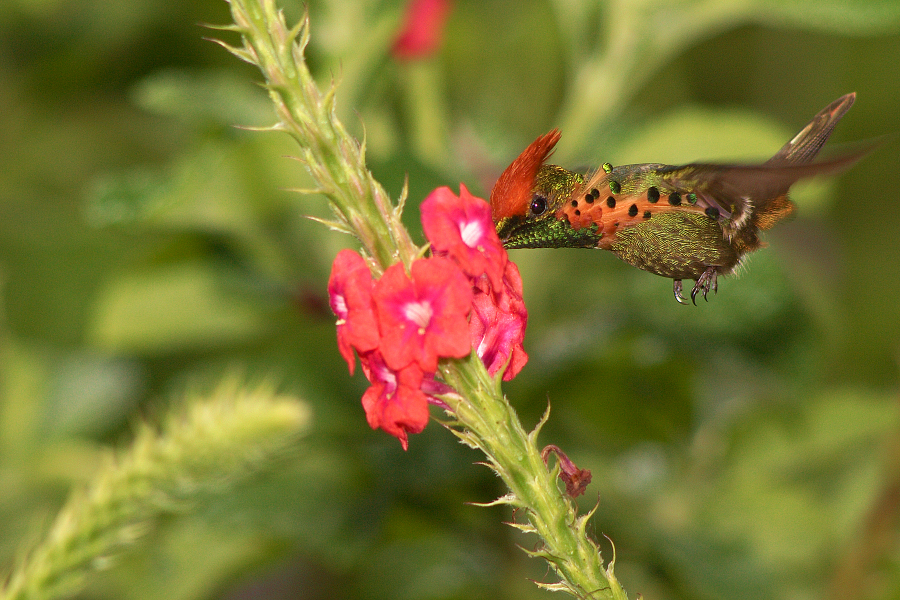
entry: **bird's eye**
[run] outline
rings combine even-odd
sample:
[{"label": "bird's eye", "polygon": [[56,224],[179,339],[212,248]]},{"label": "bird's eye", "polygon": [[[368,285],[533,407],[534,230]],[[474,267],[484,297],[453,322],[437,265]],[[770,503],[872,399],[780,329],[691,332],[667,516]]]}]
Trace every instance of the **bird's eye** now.
[{"label": "bird's eye", "polygon": [[541,215],[546,211],[547,207],[547,198],[541,195],[535,194],[532,199],[530,206],[530,210],[532,215],[537,216]]}]

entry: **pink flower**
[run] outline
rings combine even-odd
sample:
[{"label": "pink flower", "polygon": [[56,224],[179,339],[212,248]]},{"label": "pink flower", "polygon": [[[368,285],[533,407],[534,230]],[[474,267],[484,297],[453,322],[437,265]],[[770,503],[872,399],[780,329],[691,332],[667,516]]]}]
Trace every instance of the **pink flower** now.
[{"label": "pink flower", "polygon": [[501,287],[497,290],[492,288],[485,276],[475,281],[472,315],[469,324],[469,329],[472,345],[492,376],[505,367],[503,380],[507,381],[513,379],[527,362],[528,357],[523,347],[524,336],[527,323],[527,312],[522,295],[522,282],[517,266],[510,261],[506,267]]},{"label": "pink flower", "polygon": [[399,439],[404,450],[408,449],[408,433],[420,433],[424,428],[429,420],[428,397],[421,389],[423,381],[433,379],[432,375],[426,376],[416,362],[398,370],[389,369],[379,352],[375,351],[360,355],[363,371],[372,384],[361,398],[369,425],[374,429],[380,428]]},{"label": "pink flower", "polygon": [[474,280],[485,272],[495,288],[500,289],[508,258],[491,219],[491,207],[487,202],[471,195],[465,187],[461,184],[459,198],[447,187],[438,188],[431,193],[420,207],[424,232],[437,255],[445,255],[456,261],[465,273]]},{"label": "pink flower", "polygon": [[428,57],[436,51],[440,45],[444,27],[450,8],[450,0],[412,0],[408,3],[403,26],[394,43],[392,51],[395,57],[402,60],[408,60]]},{"label": "pink flower", "polygon": [[456,264],[443,257],[414,260],[409,277],[401,264],[391,265],[375,285],[373,293],[381,338],[379,348],[388,367],[398,371],[415,362],[425,372],[432,373],[436,372],[438,357],[465,357],[471,350],[467,320],[472,300],[472,287]]},{"label": "pink flower", "polygon": [[355,371],[355,360],[353,349],[360,353],[371,351],[378,347],[379,336],[372,298],[373,280],[370,272],[363,258],[358,254],[350,250],[343,250],[335,257],[328,285],[330,306],[337,317],[337,335],[339,351],[348,364],[350,375]]}]

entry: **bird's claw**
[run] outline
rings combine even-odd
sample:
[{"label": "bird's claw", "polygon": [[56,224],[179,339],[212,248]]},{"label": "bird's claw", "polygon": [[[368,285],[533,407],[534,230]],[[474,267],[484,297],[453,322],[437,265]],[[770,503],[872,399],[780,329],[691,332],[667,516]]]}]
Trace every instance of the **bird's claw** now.
[{"label": "bird's claw", "polygon": [[717,269],[714,267],[708,267],[700,276],[696,281],[690,295],[693,303],[696,307],[696,296],[701,290],[704,300],[708,301],[707,295],[710,290],[717,294]]},{"label": "bird's claw", "polygon": [[681,279],[674,279],[673,282],[673,290],[676,301],[682,304],[687,304],[687,300],[683,297],[682,292],[683,288]]}]

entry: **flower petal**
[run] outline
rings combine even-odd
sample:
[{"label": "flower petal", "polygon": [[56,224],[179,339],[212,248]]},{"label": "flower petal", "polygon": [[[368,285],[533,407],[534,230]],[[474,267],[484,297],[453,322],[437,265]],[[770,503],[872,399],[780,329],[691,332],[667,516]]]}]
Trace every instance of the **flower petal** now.
[{"label": "flower petal", "polygon": [[415,362],[398,371],[391,370],[384,362],[383,357],[375,350],[360,357],[364,372],[372,384],[363,395],[362,402],[369,425],[374,429],[380,428],[399,439],[405,451],[408,446],[408,433],[419,433],[426,427],[429,416],[427,395],[421,391],[423,380],[427,378]]},{"label": "flower petal", "polygon": [[472,289],[467,279],[452,261],[435,257],[413,261],[410,275],[406,274],[401,263],[388,268],[375,286],[373,293],[381,338],[379,348],[388,366],[396,371],[416,362],[424,372],[436,372],[439,357],[464,357],[471,349],[467,328],[467,319],[472,299]]},{"label": "flower petal", "polygon": [[504,274],[503,285],[499,290],[493,289],[486,277],[477,280],[474,292],[472,315],[469,324],[471,343],[491,375],[495,375],[501,369],[505,368],[503,379],[508,381],[515,377],[527,362],[528,358],[522,345],[527,324],[527,312],[522,296],[522,282],[516,264],[509,262]]},{"label": "flower petal", "polygon": [[499,288],[508,257],[491,220],[491,208],[487,202],[470,194],[465,186],[461,185],[459,198],[447,187],[436,188],[420,207],[424,232],[436,254],[447,256],[457,262],[468,276],[475,278],[487,273],[493,285]]},{"label": "flower petal", "polygon": [[360,255],[350,250],[341,250],[334,260],[328,286],[330,306],[337,317],[337,334],[339,351],[347,363],[350,373],[354,373],[355,365],[354,349],[360,353],[373,350],[378,346],[379,336],[372,298],[373,280],[367,265]]}]

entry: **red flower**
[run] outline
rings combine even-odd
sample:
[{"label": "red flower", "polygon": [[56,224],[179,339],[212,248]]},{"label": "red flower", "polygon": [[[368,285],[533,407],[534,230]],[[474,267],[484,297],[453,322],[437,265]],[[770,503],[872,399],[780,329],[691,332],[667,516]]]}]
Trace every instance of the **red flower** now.
[{"label": "red flower", "polygon": [[475,281],[472,315],[469,324],[469,328],[472,345],[492,376],[505,367],[503,380],[507,381],[513,379],[527,362],[528,357],[523,347],[524,336],[527,323],[527,312],[522,296],[522,282],[517,266],[510,261],[506,267],[502,284],[499,290],[492,289],[485,276]]},{"label": "red flower", "polygon": [[379,348],[387,365],[393,370],[400,370],[412,363],[417,363],[424,372],[432,373],[436,372],[438,357],[465,357],[471,350],[467,320],[472,300],[472,287],[456,265],[444,257],[414,260],[409,277],[401,264],[391,265],[375,285],[373,294],[381,337]]},{"label": "red flower", "polygon": [[361,398],[369,424],[398,438],[406,450],[409,433],[420,433],[427,423],[429,402],[449,408],[435,397],[455,390],[434,378],[439,358],[464,358],[474,349],[492,376],[503,370],[503,380],[510,380],[522,369],[528,358],[522,346],[528,316],[522,297],[522,281],[515,263],[510,262],[491,222],[490,206],[461,186],[459,198],[447,187],[436,189],[422,205],[422,222],[435,256],[414,261],[408,275],[402,263],[391,265],[374,284],[365,260],[357,253],[344,249],[335,259],[328,287],[331,307],[337,316],[338,346],[352,374],[355,366],[354,351],[359,355],[363,370],[371,385]]},{"label": "red flower", "polygon": [[438,188],[431,193],[421,206],[421,216],[424,231],[436,254],[448,256],[458,263],[464,272],[474,280],[485,272],[495,288],[500,289],[508,258],[491,219],[491,207],[487,202],[471,195],[465,187],[461,184],[459,198],[447,187]]},{"label": "red flower", "polygon": [[379,337],[372,299],[373,280],[370,272],[363,258],[358,254],[350,250],[343,250],[335,257],[328,285],[330,305],[337,318],[337,334],[339,350],[346,361],[351,375],[355,369],[355,360],[353,349],[360,353],[371,351],[378,347]]},{"label": "red flower", "polygon": [[[399,370],[392,370],[385,363],[380,353],[374,351],[360,356],[363,371],[372,384],[362,397],[362,403],[370,426],[374,429],[380,428],[399,439],[404,450],[408,448],[408,433],[418,433],[423,430],[429,420],[428,396],[420,390],[426,377],[421,368],[414,362]],[[433,379],[430,374],[426,379]]]},{"label": "red flower", "polygon": [[411,0],[407,6],[404,24],[393,45],[393,53],[396,58],[403,60],[426,58],[436,51],[440,44],[444,26],[450,7],[450,0]]}]

